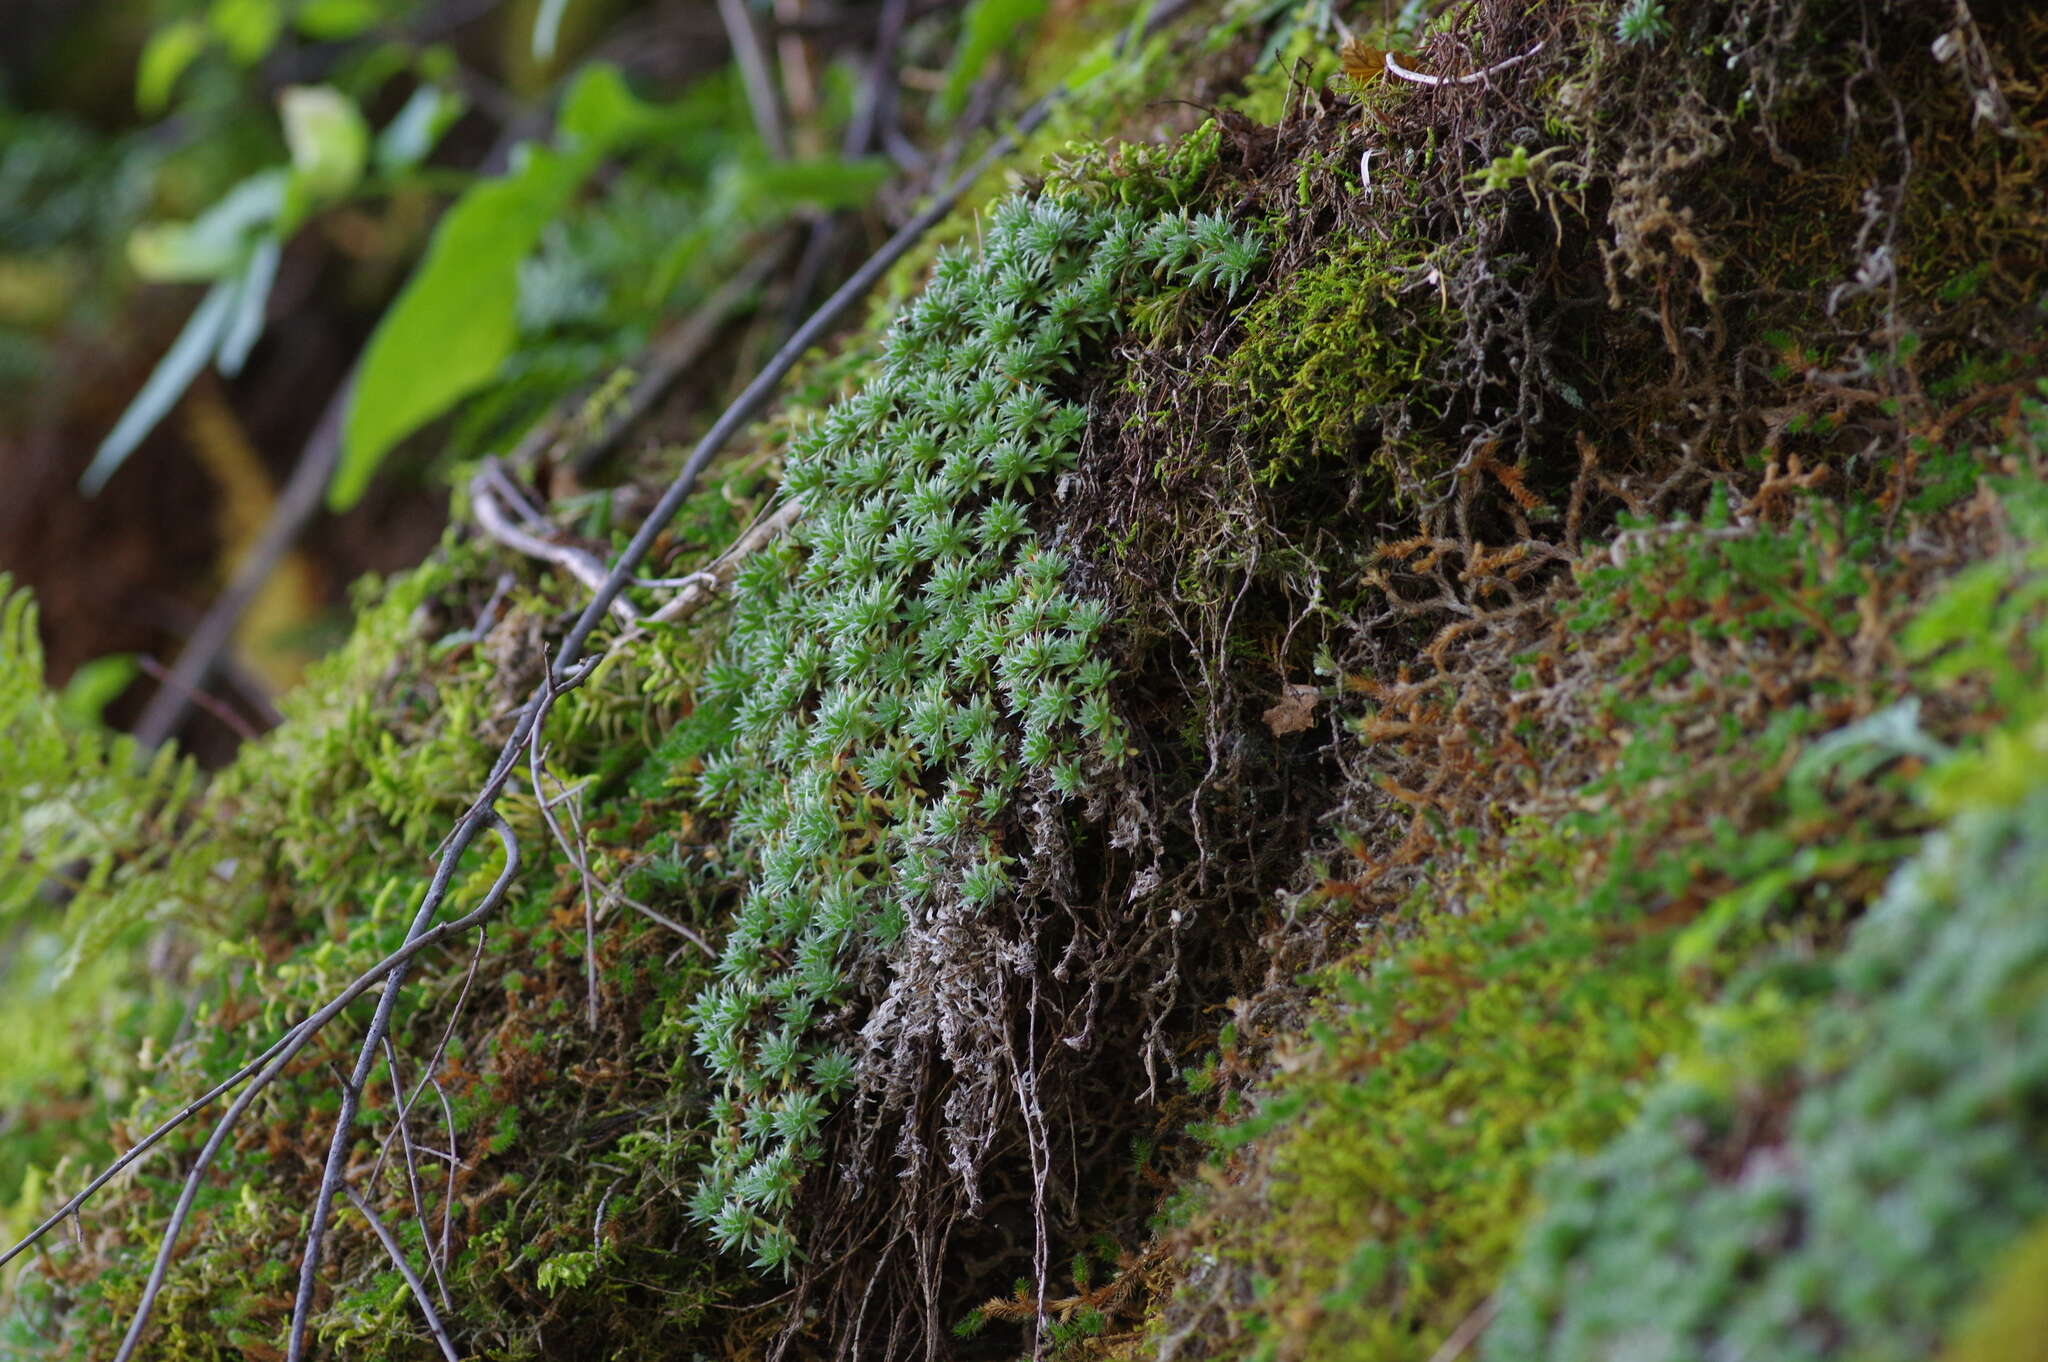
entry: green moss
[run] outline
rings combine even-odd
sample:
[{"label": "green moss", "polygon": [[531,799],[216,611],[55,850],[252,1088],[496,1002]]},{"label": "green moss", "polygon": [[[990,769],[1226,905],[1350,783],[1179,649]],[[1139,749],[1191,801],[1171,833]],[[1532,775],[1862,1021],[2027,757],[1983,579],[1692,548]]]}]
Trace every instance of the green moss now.
[{"label": "green moss", "polygon": [[1972,1288],[2048,1204],[2048,921],[2040,910],[2048,882],[2048,789],[2036,786],[2012,808],[1968,812],[1928,845],[1856,931],[1830,996],[1793,1007],[1770,995],[1721,1016],[1699,1051],[1647,1100],[1641,1119],[1607,1150],[1552,1170],[1542,1188],[1546,1208],[1507,1281],[1484,1355],[1493,1359],[1671,1359],[1765,1353],[1776,1358],[1924,1359],[1937,1351]]},{"label": "green moss", "polygon": [[0,1145],[0,1239],[25,1228],[46,1185],[41,1175],[66,1148],[105,1150],[104,1125],[132,1096],[127,1068],[137,1047],[162,1045],[176,1030],[181,1006],[175,989],[137,960],[151,939],[168,947],[170,919],[198,910],[210,884],[189,856],[195,840],[187,820],[199,792],[193,764],[170,751],[145,759],[132,741],[72,712],[64,699],[45,690],[34,601],[0,573],[0,815],[0,1111],[8,1112]]},{"label": "green moss", "polygon": [[[707,806],[728,813],[752,877],[719,960],[720,982],[692,1004],[694,1046],[720,1084],[714,1145],[691,1208],[719,1244],[776,1271],[792,1265],[797,1246],[787,1220],[801,1178],[823,1153],[820,1131],[854,1073],[856,1054],[828,1023],[847,1007],[855,981],[932,932],[951,931],[1008,897],[1018,866],[1002,838],[1027,800],[1074,800],[1125,751],[1124,726],[1108,695],[1114,667],[1101,647],[1105,612],[1067,589],[1068,560],[1040,543],[1029,514],[1072,462],[1089,413],[1055,398],[1047,385],[1074,369],[1155,281],[1185,288],[1240,287],[1259,257],[1259,244],[1218,217],[1144,216],[1127,208],[1090,212],[1050,198],[1010,200],[994,214],[981,252],[941,254],[930,286],[889,331],[881,372],[794,442],[783,483],[806,513],[781,543],[749,560],[736,584],[732,636],[706,674],[704,693],[731,739],[709,754],[697,782]],[[882,1055],[918,1031],[915,1005],[892,991],[861,1039]]]},{"label": "green moss", "polygon": [[1340,238],[1326,243],[1309,263],[1260,295],[1243,319],[1243,336],[1216,379],[1229,391],[1239,441],[1257,451],[1256,472],[1264,480],[1284,479],[1320,459],[1351,457],[1366,440],[1382,470],[1412,479],[1449,466],[1449,450],[1426,443],[1429,432],[1416,426],[1447,414],[1430,408],[1433,372],[1446,353],[1455,319],[1423,277],[1432,248],[1422,240]]},{"label": "green moss", "polygon": [[[1367,949],[1323,975],[1324,1011],[1253,1115],[1215,1137],[1250,1183],[1241,1201],[1223,1194],[1207,1212],[1211,1249],[1240,1264],[1259,1301],[1214,1326],[1242,1340],[1223,1355],[1424,1362],[1491,1297],[1539,1203],[1538,1172],[1562,1157],[1590,1153],[1626,1128],[1665,1058],[1691,1050],[1710,1001],[1769,1012],[1783,1053],[1829,975],[1807,965],[1888,869],[1915,846],[1907,789],[1898,776],[1869,777],[1902,749],[1882,746],[1896,725],[1884,714],[1815,742],[1841,715],[1847,688],[1827,675],[1789,686],[1777,676],[1862,634],[1875,575],[1888,561],[1880,518],[1870,506],[1805,504],[1781,527],[1734,527],[1718,495],[1699,522],[1622,527],[1622,550],[1596,550],[1554,610],[1555,627],[1517,658],[1507,685],[1529,694],[1543,675],[1566,708],[1469,759],[1538,771],[1586,770],[1576,789],[1546,791],[1543,813],[1505,835],[1452,840],[1398,916],[1373,928]],[[1396,734],[1442,721],[1433,703],[1419,711],[1369,707],[1353,725],[1393,759]],[[2007,634],[1952,608],[1948,642],[1916,644],[1931,653],[1974,638],[1996,654]],[[1722,687],[1700,660],[1720,653],[1747,659],[1739,683]],[[1896,671],[1862,695],[1865,705],[1908,684]],[[1755,685],[1780,689],[1774,706],[1750,705]],[[1446,685],[1445,711],[1479,701]],[[1858,799],[1840,800],[1834,781],[1859,780]],[[1333,874],[1326,902],[1357,887]],[[1582,688],[1555,680],[1578,667]]]},{"label": "green moss", "polygon": [[[206,913],[183,924],[199,942],[176,995],[192,1010],[182,1038],[138,1071],[121,1064],[123,1126],[137,1135],[227,1072],[401,939],[433,847],[483,778],[484,735],[540,665],[538,619],[560,612],[562,585],[514,589],[484,637],[470,629],[500,567],[480,547],[451,545],[417,571],[360,587],[356,633],[285,701],[286,722],[216,778],[173,865],[144,875],[144,890],[190,875],[206,883]],[[530,854],[528,877],[478,955],[476,980],[465,989],[466,945],[427,960],[409,985],[394,1040],[411,1084],[445,1033],[453,1033],[439,1077],[449,1105],[427,1092],[411,1123],[415,1141],[462,1157],[453,1186],[441,1160],[420,1158],[426,1222],[435,1226],[452,1192],[452,1256],[442,1266],[481,1350],[527,1357],[541,1344],[516,1318],[563,1223],[588,1226],[608,1190],[615,1220],[654,1233],[615,1258],[619,1274],[663,1284],[660,1307],[623,1297],[606,1279],[549,1279],[591,1350],[688,1335],[702,1301],[718,1289],[700,1261],[667,1256],[657,1189],[702,1153],[690,1114],[701,1095],[669,1072],[666,1053],[636,1060],[659,1019],[646,1001],[682,992],[704,973],[689,955],[664,963],[675,939],[631,916],[601,931],[605,1024],[594,1034],[581,1022],[582,913],[555,914],[550,902],[577,893],[576,871],[551,848],[528,791],[512,790],[502,804]],[[347,1065],[353,1026],[344,1020],[306,1052],[310,1067],[281,1079],[250,1112],[196,1202],[194,1229],[170,1272],[148,1348],[166,1359],[242,1358],[275,1342],[289,1308],[290,1284],[280,1281],[304,1234],[304,1168],[317,1165],[336,1098],[327,1074]],[[171,1164],[153,1161],[86,1210],[90,1237],[53,1242],[39,1267],[11,1284],[8,1356],[103,1357],[127,1322],[179,1179],[171,1173],[204,1124],[171,1139]],[[693,638],[637,650],[559,708],[549,734],[553,759],[572,769],[596,766],[640,742],[706,644]],[[438,1355],[379,1247],[344,1209],[329,1254],[332,1297],[317,1326],[327,1345],[395,1359]],[[642,801],[619,788],[578,805],[593,829],[676,817],[682,796]],[[401,1234],[417,1234],[408,1176],[396,1155],[359,1188]],[[742,481],[705,492],[678,523],[725,537],[750,507]],[[359,1155],[372,1160],[394,1131],[391,1076],[380,1069],[366,1092]],[[91,1144],[72,1144],[65,1162],[38,1175],[44,1194],[70,1192],[97,1158]],[[648,894],[666,915],[692,920],[701,882],[693,871]],[[633,876],[641,855],[614,835],[591,863],[604,884]],[[621,1101],[649,1112],[653,1133],[612,1116],[585,1134],[578,1108]],[[494,855],[462,867],[453,897],[472,903],[498,867]],[[600,1158],[608,1176],[593,1187],[589,1159]],[[554,1019],[566,993],[575,1021]]]}]

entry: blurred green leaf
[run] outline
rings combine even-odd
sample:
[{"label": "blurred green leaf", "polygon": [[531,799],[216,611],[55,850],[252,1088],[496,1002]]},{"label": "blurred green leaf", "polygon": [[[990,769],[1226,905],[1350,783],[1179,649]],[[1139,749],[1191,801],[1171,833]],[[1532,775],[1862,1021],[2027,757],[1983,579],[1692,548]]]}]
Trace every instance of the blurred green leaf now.
[{"label": "blurred green leaf", "polygon": [[1047,9],[1047,0],[975,0],[962,17],[962,33],[946,83],[937,100],[936,111],[941,118],[954,118],[964,106],[966,95],[996,52],[1019,46],[1023,31],[1034,25]]},{"label": "blurred green leaf", "polygon": [[102,724],[105,708],[141,673],[139,664],[134,654],[122,653],[103,656],[90,660],[76,669],[58,699],[59,712],[75,723],[90,725]]},{"label": "blurred green leaf", "polygon": [[195,310],[186,325],[111,432],[105,437],[79,483],[86,495],[95,495],[160,419],[175,405],[199,371],[214,355],[230,325],[241,281],[225,280],[215,284]]},{"label": "blurred green leaf", "polygon": [[208,25],[236,62],[244,66],[252,65],[270,52],[282,27],[283,19],[277,0],[214,0],[208,15]]},{"label": "blurred green leaf", "polygon": [[334,41],[358,36],[383,18],[383,7],[375,0],[304,0],[294,12],[292,23],[301,34],[317,41]]},{"label": "blurred green leaf", "polygon": [[220,279],[242,268],[258,230],[272,226],[284,212],[288,176],[283,170],[273,169],[254,174],[235,185],[217,204],[189,223],[148,224],[131,234],[128,245],[129,264],[145,279],[155,282],[193,282]]},{"label": "blurred green leaf", "polygon": [[443,216],[420,266],[377,326],[365,350],[346,421],[342,457],[327,497],[332,509],[345,510],[359,500],[378,464],[397,441],[448,409],[459,398],[490,381],[511,351],[517,335],[517,269],[549,221],[560,213],[596,159],[587,153],[565,154],[529,145],[519,166],[507,177],[476,184]]},{"label": "blurred green leaf", "polygon": [[806,161],[761,161],[745,166],[740,183],[746,211],[779,213],[798,206],[822,209],[857,207],[867,203],[892,172],[888,162],[880,158],[852,160],[833,157]]},{"label": "blurred green leaf", "polygon": [[377,136],[374,157],[377,168],[388,175],[415,167],[428,156],[447,129],[463,111],[465,101],[455,92],[431,85],[421,85]]},{"label": "blurred green leaf", "polygon": [[565,143],[593,152],[605,151],[648,135],[670,122],[669,110],[641,99],[631,91],[618,68],[608,63],[593,62],[581,70],[563,99],[557,127]]},{"label": "blurred green leaf", "polygon": [[295,176],[313,201],[330,201],[348,193],[359,182],[368,158],[369,138],[367,124],[351,98],[330,86],[291,86],[279,94],[279,105]]},{"label": "blurred green leaf", "polygon": [[198,21],[189,19],[176,22],[157,30],[145,45],[138,66],[135,102],[142,113],[153,116],[164,109],[179,78],[203,50],[206,42],[206,30]]}]

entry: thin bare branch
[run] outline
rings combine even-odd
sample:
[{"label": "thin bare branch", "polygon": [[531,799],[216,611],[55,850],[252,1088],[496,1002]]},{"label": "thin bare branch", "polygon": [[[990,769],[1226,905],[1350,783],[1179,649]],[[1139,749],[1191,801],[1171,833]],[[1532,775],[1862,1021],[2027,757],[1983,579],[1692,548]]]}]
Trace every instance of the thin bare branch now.
[{"label": "thin bare branch", "polygon": [[[115,1362],[126,1362],[133,1357],[165,1279],[170,1262],[207,1168],[243,1113],[307,1043],[350,1003],[409,963],[415,954],[486,919],[499,905],[518,871],[517,840],[496,812],[487,811],[464,824],[469,836],[450,839],[459,844],[442,860],[422,906],[437,907],[445,895],[456,864],[478,830],[490,825],[505,847],[506,865],[481,903],[468,914],[411,936],[408,941],[358,978],[271,1049],[268,1061],[224,1112],[192,1166],[159,1243],[157,1256]],[[41,1237],[41,1228],[9,1254]]]},{"label": "thin bare branch", "polygon": [[802,500],[792,497],[771,514],[758,519],[716,560],[686,581],[679,594],[659,607],[649,618],[650,622],[672,623],[693,614],[730,583],[742,561],[782,535],[802,513]]},{"label": "thin bare branch", "polygon": [[448,1262],[450,1253],[453,1207],[455,1203],[456,1177],[462,1168],[457,1141],[457,1130],[451,1102],[437,1078],[429,1076],[430,1081],[443,1109],[448,1141],[446,1181],[444,1191],[442,1224],[440,1240],[440,1258]]},{"label": "thin bare branch", "polygon": [[1431,1357],[1430,1362],[1457,1362],[1481,1336],[1492,1321],[1498,1310],[1500,1297],[1496,1295],[1485,1299],[1466,1316]]},{"label": "thin bare branch", "polygon": [[716,959],[718,953],[701,934],[686,925],[674,920],[650,907],[622,894],[618,899],[629,907],[658,924],[682,936],[693,944],[709,959]]},{"label": "thin bare branch", "polygon": [[[354,1188],[343,1188],[344,1192],[352,1205],[370,1226],[415,1298],[442,1354],[450,1362],[461,1362],[459,1357],[420,1279],[405,1257],[402,1248],[389,1230]],[[432,1251],[430,1245],[428,1251],[431,1262]]]},{"label": "thin bare branch", "polygon": [[[219,721],[243,741],[253,741],[260,735],[257,729],[244,717],[223,701],[201,688],[194,688],[185,696],[188,701]],[[174,674],[153,657],[144,654],[137,657],[138,667],[162,688],[177,686],[182,684]]]},{"label": "thin bare branch", "polygon": [[[400,1109],[395,1125],[401,1144],[415,1220],[419,1226],[428,1264],[445,1305],[449,1299],[445,1278],[426,1224],[424,1202],[419,1180],[415,1147],[410,1133],[407,1109]],[[383,1047],[394,1094],[403,1096],[404,1091],[396,1048],[386,1035]],[[367,1181],[374,1185],[375,1172]],[[380,1166],[384,1156],[380,1150]]]}]

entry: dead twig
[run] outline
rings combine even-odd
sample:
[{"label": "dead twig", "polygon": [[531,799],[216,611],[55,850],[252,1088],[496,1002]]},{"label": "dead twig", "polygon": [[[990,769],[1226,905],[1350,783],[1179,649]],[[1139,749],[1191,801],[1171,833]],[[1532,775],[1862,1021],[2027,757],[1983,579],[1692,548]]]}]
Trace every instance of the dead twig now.
[{"label": "dead twig", "polygon": [[452,1225],[452,1213],[455,1202],[456,1178],[462,1167],[457,1140],[457,1130],[451,1102],[438,1079],[430,1076],[429,1080],[443,1108],[449,1147],[446,1154],[447,1167],[440,1241],[440,1256],[443,1261],[449,1261]]},{"label": "dead twig", "polygon": [[[202,689],[193,689],[185,696],[191,703],[218,720],[244,741],[253,741],[260,735],[257,729],[246,719],[223,701]],[[153,657],[146,655],[138,656],[137,663],[142,672],[158,683],[160,690],[182,685],[173,672],[167,669]]]},{"label": "dead twig", "polygon": [[[425,1206],[420,1186],[415,1148],[406,1114],[401,1112],[395,1124],[400,1139],[415,1219],[418,1224],[430,1271],[434,1277],[444,1305],[451,1305],[444,1274],[425,1220]],[[387,1035],[383,1046],[394,1094],[402,1094],[404,1090],[396,1050]],[[375,1173],[367,1181],[374,1183]],[[380,1151],[380,1165],[385,1154]],[[390,1146],[387,1139],[385,1150]]]},{"label": "dead twig", "polygon": [[460,1362],[460,1357],[451,1343],[445,1328],[426,1293],[422,1282],[405,1257],[401,1247],[383,1222],[353,1188],[343,1188],[349,1201],[370,1226],[416,1299],[428,1326],[444,1357],[450,1362]]},{"label": "dead twig", "polygon": [[1431,1357],[1430,1362],[1455,1362],[1467,1352],[1489,1325],[1497,1312],[1499,1300],[1497,1295],[1484,1300],[1463,1319]]},{"label": "dead twig", "polygon": [[[469,484],[472,507],[479,528],[492,539],[523,554],[555,564],[594,591],[605,579],[605,566],[596,556],[582,549],[545,539],[515,524],[500,500],[501,495],[510,501],[516,494],[508,489],[509,479],[495,459],[487,459]],[[638,621],[640,612],[620,595],[610,601],[611,611],[628,625]]]},{"label": "dead twig", "polygon": [[694,945],[709,959],[716,959],[718,953],[701,934],[689,927],[670,918],[630,897],[620,894],[619,899],[629,907],[658,924],[682,936]]},{"label": "dead twig", "polygon": [[802,514],[802,501],[792,497],[771,514],[758,519],[729,548],[710,564],[687,579],[679,594],[663,604],[648,618],[648,622],[672,623],[693,614],[729,584],[744,560],[781,536]]}]

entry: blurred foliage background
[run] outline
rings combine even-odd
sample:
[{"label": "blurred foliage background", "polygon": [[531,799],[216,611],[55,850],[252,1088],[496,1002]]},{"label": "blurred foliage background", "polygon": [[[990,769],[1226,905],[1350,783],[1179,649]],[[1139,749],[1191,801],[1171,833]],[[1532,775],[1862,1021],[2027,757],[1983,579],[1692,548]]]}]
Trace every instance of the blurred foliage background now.
[{"label": "blurred foliage background", "polygon": [[[640,441],[688,437],[699,410],[792,325],[963,151],[1045,0],[849,4],[740,0],[105,0],[13,6],[0,72],[0,456],[11,485],[0,501],[0,566],[38,594],[50,679],[151,744],[172,734],[209,766],[275,718],[270,699],[346,631],[343,590],[358,575],[414,563],[443,525],[449,472],[512,444],[541,415],[586,392],[585,418],[599,421],[664,335],[689,318],[713,331]],[[252,553],[273,567],[224,647],[204,643],[206,611]],[[181,680],[173,704],[149,702],[195,630],[211,657],[196,706]],[[558,471],[557,496],[616,479],[589,465]]]}]

